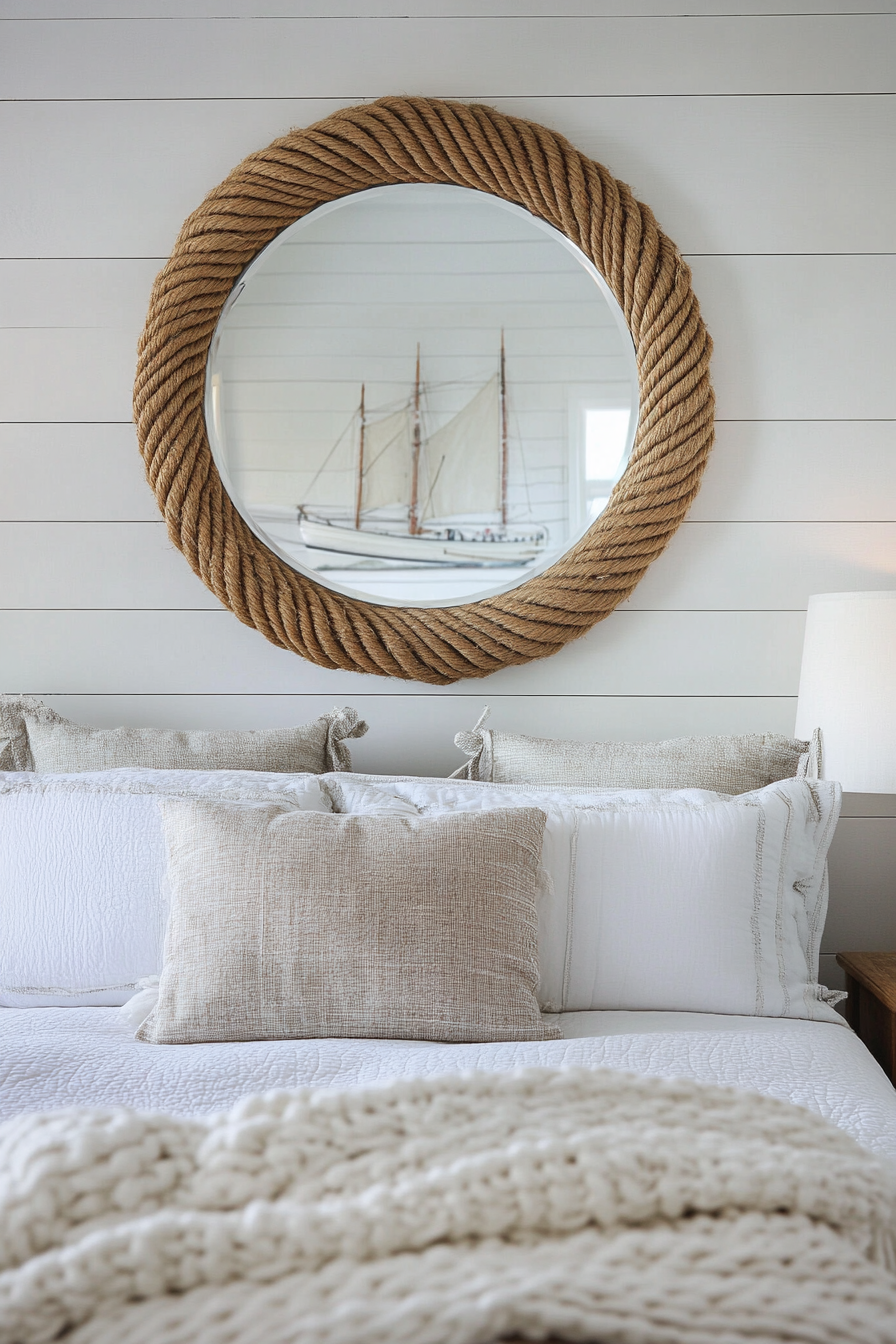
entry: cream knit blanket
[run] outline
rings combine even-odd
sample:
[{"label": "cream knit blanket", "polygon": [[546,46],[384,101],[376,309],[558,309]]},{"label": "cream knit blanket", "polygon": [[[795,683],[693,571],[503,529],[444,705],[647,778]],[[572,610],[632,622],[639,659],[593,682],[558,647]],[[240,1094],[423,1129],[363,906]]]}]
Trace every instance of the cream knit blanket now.
[{"label": "cream knit blanket", "polygon": [[531,1069],[514,1074],[474,1073],[344,1092],[309,1090],[248,1098],[226,1115],[193,1121],[114,1108],[22,1117],[0,1127],[0,1344],[41,1344],[67,1330],[66,1344],[481,1344],[503,1335],[641,1344],[721,1344],[769,1341],[896,1343],[896,1172],[821,1118],[786,1103],[682,1081],[666,1082],[604,1071]]}]

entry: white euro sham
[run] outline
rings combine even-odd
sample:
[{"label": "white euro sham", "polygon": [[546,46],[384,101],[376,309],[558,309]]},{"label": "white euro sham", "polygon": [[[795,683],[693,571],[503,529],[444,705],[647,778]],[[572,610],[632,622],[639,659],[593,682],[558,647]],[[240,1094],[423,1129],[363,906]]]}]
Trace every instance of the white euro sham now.
[{"label": "white euro sham", "polygon": [[593,791],[486,784],[477,782],[353,776],[334,797],[337,807],[370,811],[414,806],[422,813],[513,806],[539,806],[547,816],[542,862],[547,876],[539,905],[539,1000],[544,1011],[664,1010],[841,1020],[831,1004],[839,997],[818,985],[818,955],[827,907],[826,857],[840,811],[841,787],[830,781],[787,779],[750,793],[729,796],[698,789]]},{"label": "white euro sham", "polygon": [[120,770],[58,777],[17,772],[0,773],[0,1007],[75,1006],[111,1006],[123,1004],[137,991],[139,979],[159,974],[168,909],[165,848],[158,803],[161,797],[217,798],[262,802],[275,798],[299,809],[330,812],[330,804],[314,776],[270,774],[247,771]]}]

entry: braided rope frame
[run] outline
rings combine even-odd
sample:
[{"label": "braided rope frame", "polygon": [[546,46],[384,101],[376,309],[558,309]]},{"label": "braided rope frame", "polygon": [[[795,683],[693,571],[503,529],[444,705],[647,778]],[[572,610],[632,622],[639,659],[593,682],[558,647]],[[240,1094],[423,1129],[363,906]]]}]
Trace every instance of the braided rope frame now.
[{"label": "braided rope frame", "polygon": [[[336,113],[305,130],[295,130],[244,160],[186,220],[167,264],[156,279],[139,348],[134,404],[140,449],[171,538],[218,599],[273,643],[323,666],[440,684],[487,675],[503,667],[549,656],[609,614],[629,594],[675,532],[697,491],[713,438],[714,399],[709,377],[710,340],[692,290],[689,269],[648,208],[636,201],[627,187],[553,131],[485,107],[422,98],[389,98]],[[365,188],[409,182],[447,183],[486,191],[516,203],[565,233],[601,271],[623,310],[635,343],[640,387],[640,419],[631,459],[606,508],[581,540],[550,568],[509,593],[447,608],[382,607],[332,592],[287,565],[254,535],[229,499],[212,459],[203,412],[206,360],[217,320],[239,274],[282,229],[322,203]]]}]

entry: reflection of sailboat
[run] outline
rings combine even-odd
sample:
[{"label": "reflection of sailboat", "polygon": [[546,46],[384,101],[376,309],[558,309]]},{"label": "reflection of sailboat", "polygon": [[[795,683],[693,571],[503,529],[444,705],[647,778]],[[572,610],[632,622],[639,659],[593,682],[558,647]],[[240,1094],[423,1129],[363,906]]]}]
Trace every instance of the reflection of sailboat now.
[{"label": "reflection of sailboat", "polygon": [[[460,566],[527,565],[539,557],[548,541],[544,527],[514,528],[508,524],[508,439],[504,343],[502,334],[499,372],[446,425],[424,438],[421,408],[420,352],[418,347],[413,395],[408,404],[379,420],[367,417],[363,385],[358,416],[358,454],[352,513],[304,504],[297,509],[302,540],[308,548],[385,561],[414,562]],[[497,521],[483,523],[491,514]]]}]

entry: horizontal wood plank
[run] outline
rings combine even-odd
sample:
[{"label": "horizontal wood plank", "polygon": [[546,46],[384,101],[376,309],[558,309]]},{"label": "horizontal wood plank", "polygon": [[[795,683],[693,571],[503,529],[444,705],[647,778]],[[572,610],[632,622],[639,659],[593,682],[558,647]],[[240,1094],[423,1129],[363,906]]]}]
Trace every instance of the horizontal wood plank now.
[{"label": "horizontal wood plank", "polygon": [[36,424],[0,424],[0,521],[25,520],[79,521],[84,520],[157,522],[160,516],[155,497],[146,480],[142,460],[138,451],[135,427],[131,424]]},{"label": "horizontal wood plank", "polygon": [[[0,685],[11,692],[27,687],[37,694],[86,693],[297,693],[330,694],[396,692],[395,680],[320,668],[272,645],[226,611],[0,611]],[[797,692],[805,617],[802,612],[654,612],[618,611],[547,661],[503,669],[487,677],[459,683],[461,691],[472,693],[644,695],[651,696],[793,696]],[[406,690],[435,696],[452,692],[452,688],[422,687],[413,682]]]},{"label": "horizontal wood plank", "polygon": [[885,817],[896,818],[896,794],[882,794],[844,793],[841,816],[845,817]]},{"label": "horizontal wood plank", "polygon": [[[5,0],[3,15],[10,19],[131,19],[135,16],[172,19],[203,18],[309,17],[320,18],[395,17],[397,0],[136,0]],[[634,17],[681,16],[682,0],[561,0],[554,9],[544,0],[401,0],[401,13],[409,18],[428,17]],[[749,4],[749,15],[849,14],[848,0],[688,0],[687,13],[691,16],[745,15]],[[875,0],[861,0],[862,13],[892,14],[892,5]]]},{"label": "horizontal wood plank", "polygon": [[893,15],[734,16],[646,18],[421,18],[412,23],[393,17],[348,23],[327,19],[259,18],[250,24],[237,19],[50,21],[6,21],[0,75],[7,98],[161,98],[250,96],[331,96],[356,89],[358,97],[375,97],[401,90],[425,90],[430,96],[473,98],[525,93],[546,95],[631,94],[879,92],[893,89],[892,49],[896,34]]},{"label": "horizontal wood plank", "polygon": [[83,421],[129,421],[132,417],[132,390],[135,376],[137,330],[90,328],[60,328],[0,329],[0,414],[5,422]]},{"label": "horizontal wood plank", "polygon": [[[890,375],[896,363],[896,325],[892,323],[891,296],[896,286],[896,257],[790,257],[754,256],[702,257],[693,260],[694,287],[715,342],[712,368],[719,419],[896,419],[896,381]],[[0,329],[0,405],[6,421],[127,420],[131,415],[131,391],[139,326],[131,327]]]},{"label": "horizontal wood plank", "polygon": [[[685,523],[621,610],[666,611],[805,610],[810,594],[822,591],[855,591],[896,586],[896,522],[860,523]],[[0,609],[219,609],[220,604],[191,570],[186,560],[168,539],[161,517],[151,522],[0,522]]]},{"label": "horizontal wood plank", "polygon": [[896,453],[893,448],[895,427],[893,421],[792,421],[718,422],[715,443],[698,495],[688,516],[691,521],[758,521],[883,520],[896,518]]},{"label": "horizontal wood plank", "polygon": [[[644,98],[481,96],[504,112],[536,120],[565,134],[581,151],[602,162],[650,205],[664,228],[684,252],[875,252],[896,250],[896,220],[891,183],[892,142],[896,131],[896,102],[888,95],[755,97],[660,97],[653,92]],[[304,126],[358,100],[339,87],[342,97],[257,100],[1,104],[0,129],[7,167],[0,223],[0,257],[162,257],[168,254],[183,219],[243,157],[295,126]]]},{"label": "horizontal wood plank", "polygon": [[3,293],[2,328],[118,328],[138,332],[145,321],[152,284],[163,263],[163,258],[54,258],[26,259],[0,259],[0,289]]},{"label": "horizontal wood plank", "polygon": [[879,951],[896,951],[896,900],[894,896],[894,875],[893,856],[896,851],[896,817],[845,818],[839,823],[829,855],[831,900],[822,947],[828,953],[846,950]]},{"label": "horizontal wood plank", "polygon": [[185,558],[168,540],[163,519],[151,522],[32,522],[0,523],[0,606],[6,609],[221,609],[220,603],[193,572]]},{"label": "horizontal wood plank", "polygon": [[[896,454],[893,450],[893,422],[718,422],[715,445],[698,496],[688,516],[689,522],[761,521],[800,522],[831,521],[883,521],[896,519]],[[154,496],[146,482],[132,424],[76,424],[60,422],[51,424],[0,424],[0,521],[23,520],[155,521],[160,517]]]},{"label": "horizontal wood plank", "polygon": [[803,609],[812,593],[896,587],[896,522],[811,523],[801,522],[727,522],[714,523],[684,522],[664,553],[655,561],[625,606],[635,609]]},{"label": "horizontal wood plank", "polygon": [[896,283],[896,255],[876,257],[704,257],[691,259],[694,287],[715,345],[712,367],[719,419],[896,419],[896,382],[891,375],[896,362],[896,327],[892,320],[892,296]]}]

